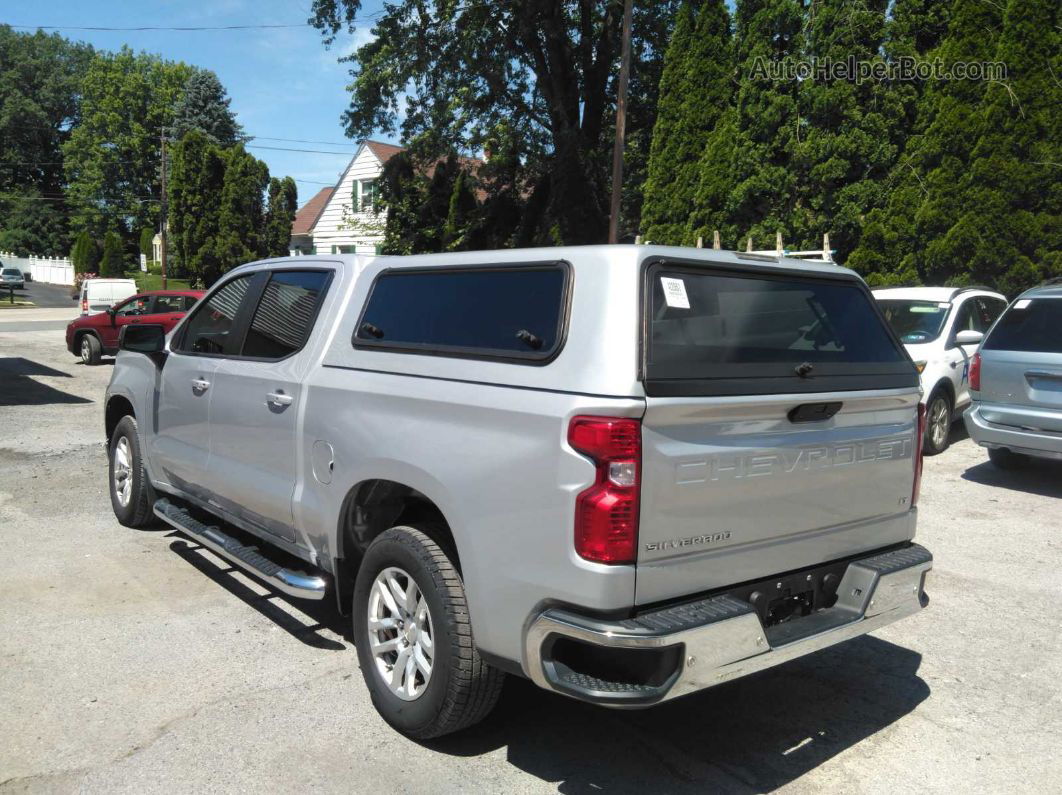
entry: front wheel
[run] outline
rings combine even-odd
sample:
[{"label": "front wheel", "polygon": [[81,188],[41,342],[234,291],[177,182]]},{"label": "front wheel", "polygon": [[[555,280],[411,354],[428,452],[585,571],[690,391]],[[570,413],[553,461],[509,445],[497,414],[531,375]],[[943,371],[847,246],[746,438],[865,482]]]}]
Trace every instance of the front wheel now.
[{"label": "front wheel", "polygon": [[98,365],[101,359],[102,353],[102,347],[99,340],[94,334],[87,333],[82,336],[80,344],[80,356],[85,365]]},{"label": "front wheel", "polygon": [[135,528],[145,527],[153,522],[153,507],[155,495],[143,465],[136,422],[133,417],[127,415],[120,420],[112,434],[108,448],[109,466],[109,489],[113,512],[122,525]]},{"label": "front wheel", "polygon": [[928,455],[936,455],[945,451],[948,447],[952,416],[952,409],[950,400],[946,392],[938,390],[933,392],[927,402],[926,425],[924,440],[924,452]]},{"label": "front wheel", "polygon": [[429,739],[457,731],[483,720],[497,702],[505,675],[483,662],[475,645],[461,576],[443,549],[420,528],[401,526],[389,529],[371,543],[360,566],[353,595],[354,636],[362,674],[378,713],[395,729],[414,739]]}]

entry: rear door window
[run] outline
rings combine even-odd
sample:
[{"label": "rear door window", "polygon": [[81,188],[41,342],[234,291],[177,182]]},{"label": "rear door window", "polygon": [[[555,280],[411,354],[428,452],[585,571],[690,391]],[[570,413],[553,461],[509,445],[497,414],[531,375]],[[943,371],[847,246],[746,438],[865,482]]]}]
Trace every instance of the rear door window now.
[{"label": "rear door window", "polygon": [[280,271],[271,273],[269,280],[266,284],[253,317],[243,346],[242,355],[257,358],[278,359],[292,354],[301,349],[309,335],[330,275],[327,271]]},{"label": "rear door window", "polygon": [[1002,316],[982,346],[986,350],[998,350],[1030,352],[1062,353],[1062,299],[1051,298],[1019,299]]},{"label": "rear door window", "polygon": [[521,360],[549,360],[559,351],[568,285],[568,268],[560,263],[541,266],[519,266],[384,272],[376,279],[354,336],[354,347],[399,349],[418,353]]},{"label": "rear door window", "polygon": [[918,385],[918,376],[910,360],[879,314],[867,289],[856,280],[764,272],[672,267],[667,263],[650,268],[645,371],[646,388],[649,395],[727,395],[909,387]]}]

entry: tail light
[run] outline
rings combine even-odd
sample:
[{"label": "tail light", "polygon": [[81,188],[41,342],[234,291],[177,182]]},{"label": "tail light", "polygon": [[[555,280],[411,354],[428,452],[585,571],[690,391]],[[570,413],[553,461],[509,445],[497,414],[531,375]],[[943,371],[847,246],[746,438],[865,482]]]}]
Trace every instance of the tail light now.
[{"label": "tail light", "polygon": [[911,503],[913,508],[917,504],[920,494],[920,489],[923,470],[924,450],[924,438],[926,429],[927,417],[927,412],[926,405],[919,403],[918,408],[917,437],[915,448],[914,480]]},{"label": "tail light", "polygon": [[82,313],[86,313],[88,310],[88,303],[87,299],[82,299],[81,305],[81,309]]},{"label": "tail light", "polygon": [[969,367],[968,378],[969,389],[976,391],[980,391],[981,387],[980,385],[982,358],[980,353],[976,353],[973,358]]},{"label": "tail light", "polygon": [[582,558],[600,563],[615,564],[633,563],[637,556],[641,452],[641,422],[633,419],[587,416],[577,416],[571,419],[568,431],[568,441],[572,448],[592,459],[596,467],[595,483],[577,496],[575,515],[575,549]]}]

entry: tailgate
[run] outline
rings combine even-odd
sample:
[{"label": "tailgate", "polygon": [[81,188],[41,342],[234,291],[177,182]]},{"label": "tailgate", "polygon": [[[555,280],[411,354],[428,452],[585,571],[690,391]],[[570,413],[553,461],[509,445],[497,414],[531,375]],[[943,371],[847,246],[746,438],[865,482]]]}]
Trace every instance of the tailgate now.
[{"label": "tailgate", "polygon": [[636,601],[645,604],[754,580],[906,541],[913,536],[914,518],[911,506],[917,448],[918,375],[911,361],[887,325],[862,281],[833,272],[781,272],[754,265],[746,269],[690,267],[661,262],[647,270],[644,379],[648,405],[643,419],[642,480]]},{"label": "tailgate", "polygon": [[1011,307],[992,330],[981,351],[980,414],[986,421],[997,424],[1053,432],[1062,432],[1062,336],[1058,333],[1062,325],[1062,298],[1037,298],[1019,300]]}]

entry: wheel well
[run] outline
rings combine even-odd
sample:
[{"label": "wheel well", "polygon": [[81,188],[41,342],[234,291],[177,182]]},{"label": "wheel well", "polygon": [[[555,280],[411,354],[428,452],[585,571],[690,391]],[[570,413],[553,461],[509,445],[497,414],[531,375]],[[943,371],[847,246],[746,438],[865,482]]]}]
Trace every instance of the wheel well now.
[{"label": "wheel well", "polygon": [[74,339],[75,347],[79,345],[82,338],[87,335],[93,336],[99,339],[98,334],[94,330],[90,329],[81,329],[76,331],[74,335]]},{"label": "wheel well", "polygon": [[109,400],[106,407],[105,418],[106,440],[109,441],[117,425],[123,417],[128,415],[135,417],[135,412],[131,403],[125,398],[121,396],[115,396]]},{"label": "wheel well", "polygon": [[404,484],[384,479],[362,481],[349,491],[344,501],[339,518],[337,560],[335,571],[338,604],[341,612],[348,612],[350,605],[349,596],[352,592],[354,579],[365,551],[373,540],[387,529],[399,525],[416,525],[444,549],[459,572],[461,568],[457,547],[450,527],[441,510],[424,494]]},{"label": "wheel well", "polygon": [[940,379],[926,397],[926,403],[927,407],[934,393],[942,390],[947,394],[953,409],[956,401],[954,386],[950,380],[946,379]]},{"label": "wheel well", "polygon": [[350,561],[358,560],[373,540],[391,526],[416,524],[445,549],[458,567],[457,550],[450,527],[440,509],[425,495],[409,486],[390,480],[375,479],[362,482],[350,490],[345,500],[341,514],[340,541],[340,556]]}]

